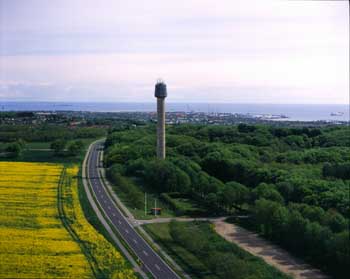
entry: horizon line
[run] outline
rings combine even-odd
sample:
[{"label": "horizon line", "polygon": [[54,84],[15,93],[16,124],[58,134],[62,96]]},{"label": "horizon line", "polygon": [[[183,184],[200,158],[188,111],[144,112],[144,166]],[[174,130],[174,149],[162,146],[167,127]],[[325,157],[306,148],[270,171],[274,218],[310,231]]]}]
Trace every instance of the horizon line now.
[{"label": "horizon line", "polygon": [[[208,101],[204,102],[198,101],[192,101],[188,102],[182,101],[171,101],[165,103],[170,104],[218,104],[222,105],[223,104],[246,105],[347,105],[350,107],[350,103],[270,103],[268,102],[264,103],[242,102],[214,102]],[[55,101],[51,100],[47,101],[27,100],[20,100],[16,101],[12,100],[4,100],[0,102],[0,104],[5,103],[57,103],[78,104],[82,104],[86,103],[87,104],[91,103],[98,104],[108,104],[112,103],[116,104],[120,103],[137,104],[152,104],[156,105],[156,102],[146,101],[89,101]]]}]

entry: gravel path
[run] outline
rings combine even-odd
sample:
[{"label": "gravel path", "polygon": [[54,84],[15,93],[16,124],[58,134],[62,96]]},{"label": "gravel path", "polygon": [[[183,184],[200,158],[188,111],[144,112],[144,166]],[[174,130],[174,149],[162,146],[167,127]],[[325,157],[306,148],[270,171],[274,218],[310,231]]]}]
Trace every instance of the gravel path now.
[{"label": "gravel path", "polygon": [[227,223],[222,220],[218,220],[214,222],[216,232],[227,240],[236,244],[252,254],[261,258],[266,262],[283,272],[297,279],[320,279],[329,278],[320,271],[312,267],[301,260],[294,257],[284,250],[263,239],[256,234],[235,225]]}]

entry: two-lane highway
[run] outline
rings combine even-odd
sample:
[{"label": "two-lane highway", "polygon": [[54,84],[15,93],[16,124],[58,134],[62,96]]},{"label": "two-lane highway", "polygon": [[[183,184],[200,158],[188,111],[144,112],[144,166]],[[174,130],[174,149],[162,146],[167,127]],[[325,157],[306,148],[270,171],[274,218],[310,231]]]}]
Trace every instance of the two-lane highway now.
[{"label": "two-lane highway", "polygon": [[104,146],[100,143],[96,143],[92,145],[88,160],[87,176],[93,192],[94,196],[107,217],[124,240],[143,263],[143,267],[156,278],[163,279],[179,279],[180,277],[161,259],[141,236],[137,233],[133,227],[117,208],[109,194],[105,188],[99,173],[99,150]]}]

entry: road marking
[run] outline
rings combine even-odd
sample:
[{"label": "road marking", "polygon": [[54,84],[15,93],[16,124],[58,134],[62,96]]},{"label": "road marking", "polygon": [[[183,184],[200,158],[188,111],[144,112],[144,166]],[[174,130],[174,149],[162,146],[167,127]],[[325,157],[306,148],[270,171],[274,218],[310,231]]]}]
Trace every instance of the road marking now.
[{"label": "road marking", "polygon": [[112,214],[115,218],[116,215],[113,213]]},{"label": "road marking", "polygon": [[158,270],[162,270],[161,269],[156,263],[155,266]]},{"label": "road marking", "polygon": [[133,239],[133,241],[136,245],[137,244],[137,240],[135,239]]},{"label": "road marking", "polygon": [[105,203],[107,203],[107,200],[104,200]]},{"label": "road marking", "polygon": [[147,257],[148,255],[148,254],[144,249],[143,252]]},{"label": "road marking", "polygon": [[112,207],[108,206],[108,209],[111,210],[111,208]]},{"label": "road marking", "polygon": [[126,228],[125,231],[126,233],[130,233],[129,232]]}]

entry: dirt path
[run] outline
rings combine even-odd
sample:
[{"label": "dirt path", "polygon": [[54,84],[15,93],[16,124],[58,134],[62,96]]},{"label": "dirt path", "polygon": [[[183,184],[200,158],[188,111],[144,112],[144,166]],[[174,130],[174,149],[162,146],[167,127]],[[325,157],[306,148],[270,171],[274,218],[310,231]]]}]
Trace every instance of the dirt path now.
[{"label": "dirt path", "polygon": [[320,279],[329,278],[320,271],[314,268],[300,260],[292,256],[284,250],[259,237],[258,235],[235,225],[227,223],[222,220],[218,220],[214,222],[216,232],[218,233],[227,240],[238,245],[245,250],[256,256],[263,258],[267,263],[275,267],[281,271],[297,279]]}]

